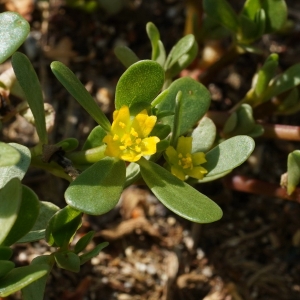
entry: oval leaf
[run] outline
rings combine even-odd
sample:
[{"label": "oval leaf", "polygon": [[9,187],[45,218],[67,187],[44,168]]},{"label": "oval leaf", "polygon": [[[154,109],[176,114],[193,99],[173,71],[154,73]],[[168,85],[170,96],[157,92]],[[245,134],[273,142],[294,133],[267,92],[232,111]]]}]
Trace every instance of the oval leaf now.
[{"label": "oval leaf", "polygon": [[6,143],[0,142],[0,167],[4,167],[11,166],[17,164],[20,159],[20,153],[15,149]]},{"label": "oval leaf", "polygon": [[100,215],[109,211],[115,207],[119,200],[125,181],[125,165],[124,161],[112,159],[107,157],[94,164],[78,176],[70,185],[65,193],[65,197],[68,204],[76,209],[88,214],[95,215]]},{"label": "oval leaf", "polygon": [[208,172],[205,177],[212,176],[231,170],[236,167],[242,164],[250,155],[254,149],[255,144],[253,138],[246,136],[242,135],[240,136],[236,136],[225,141],[221,143],[206,154],[206,158],[207,162],[202,165]]},{"label": "oval leaf", "polygon": [[143,60],[145,61],[140,61],[130,66],[120,78],[117,85],[116,90],[115,106],[117,110],[118,109],[125,105],[129,107],[135,103],[142,102],[151,103],[153,99],[157,96],[163,85],[164,81],[164,72],[161,66],[157,63],[153,61],[149,60]]},{"label": "oval leaf", "polygon": [[99,254],[102,249],[108,246],[109,243],[108,242],[104,242],[98,245],[92,250],[79,256],[81,265],[88,261]]},{"label": "oval leaf", "polygon": [[9,233],[15,222],[17,218],[22,199],[22,187],[19,178],[14,178],[8,182],[0,191],[0,229],[1,227],[0,234],[0,245],[1,245]]},{"label": "oval leaf", "polygon": [[18,239],[18,243],[23,243],[35,241],[46,238],[45,237],[45,230],[51,217],[59,210],[59,207],[58,207],[52,203],[48,202],[41,201],[40,204],[40,208],[38,217],[34,225],[28,234],[27,234],[19,240]]},{"label": "oval leaf", "polygon": [[80,260],[77,254],[74,253],[69,251],[65,251],[67,252],[56,252],[54,255],[57,265],[61,268],[74,272],[79,272],[80,270]]},{"label": "oval leaf", "polygon": [[130,67],[133,64],[139,61],[139,59],[135,53],[129,48],[125,46],[118,46],[114,48],[114,52],[116,56],[126,68]]},{"label": "oval leaf", "polygon": [[21,181],[25,175],[30,164],[31,159],[31,155],[30,150],[26,147],[19,144],[13,143],[8,144],[18,151],[20,155],[20,159],[16,165],[5,167],[0,167],[0,188],[2,188],[10,179],[15,177],[20,179]]},{"label": "oval leaf", "polygon": [[103,139],[106,135],[107,134],[105,130],[100,126],[97,126],[93,128],[93,129],[89,134],[89,135],[82,148],[82,150],[86,150],[100,146],[104,144],[102,141]]},{"label": "oval leaf", "polygon": [[153,162],[142,159],[139,161],[141,169],[141,174],[147,185],[158,199],[168,208],[180,216],[188,220],[199,223],[210,223],[219,220],[222,216],[222,211],[218,205],[210,199],[186,183],[180,180],[165,169]]},{"label": "oval leaf", "polygon": [[16,242],[27,233],[28,233],[35,223],[39,213],[39,206],[40,208],[39,200],[36,194],[29,188],[25,186],[22,186],[22,199],[18,215],[16,220],[9,233],[6,237],[2,244],[6,246],[10,246]]},{"label": "oval leaf", "polygon": [[10,247],[0,246],[0,260],[7,260],[11,258],[13,252],[11,248]]},{"label": "oval leaf", "polygon": [[94,231],[91,231],[89,232],[79,239],[79,240],[76,244],[74,248],[74,252],[77,254],[85,249],[90,242],[93,238],[95,233]]},{"label": "oval leaf", "polygon": [[37,265],[31,265],[23,267],[16,268],[11,271],[0,281],[0,297],[6,297],[15,292],[21,289],[47,274],[49,269],[49,265],[43,264]]},{"label": "oval leaf", "polygon": [[192,141],[192,153],[201,152],[207,152],[212,146],[215,140],[216,134],[216,127],[214,123],[211,119],[207,117],[203,117],[197,126],[193,131],[191,137],[192,135],[193,140]]},{"label": "oval leaf", "polygon": [[295,150],[288,155],[287,168],[288,179],[287,190],[288,194],[291,195],[295,189],[296,187],[300,182],[300,150]]},{"label": "oval leaf", "polygon": [[265,1],[261,1],[262,8],[263,8],[266,14],[266,28],[265,32],[268,33],[274,32],[280,30],[284,25],[287,19],[287,6],[285,0],[263,0]]},{"label": "oval leaf", "polygon": [[0,35],[1,39],[0,56],[0,63],[4,62],[8,58],[20,47],[25,40],[30,31],[30,27],[28,22],[22,17],[18,13],[12,12],[5,12],[0,14]]},{"label": "oval leaf", "polygon": [[[168,93],[164,99],[157,105],[158,113],[164,111],[169,111],[175,113],[175,106],[176,96],[179,91],[182,91],[181,110],[182,114],[179,135],[183,134],[193,127],[204,115],[207,111],[209,107],[210,103],[210,94],[204,86],[198,82],[188,77],[183,77],[173,82],[168,89]],[[169,116],[161,119],[164,124],[168,124],[173,129],[173,122],[174,116]]]},{"label": "oval leaf", "polygon": [[45,117],[44,104],[43,96],[41,86],[37,75],[32,65],[27,57],[23,53],[16,52],[12,58],[12,65],[17,79],[24,93],[26,100],[28,103],[34,117],[36,129],[41,143],[46,145],[48,142],[48,138],[47,134]]},{"label": "oval leaf", "polygon": [[58,211],[50,220],[46,229],[45,237],[47,242],[51,245],[55,244],[57,246],[62,247],[66,247],[69,243],[72,238],[81,224],[82,215],[80,211],[76,210],[69,206],[66,207]]}]

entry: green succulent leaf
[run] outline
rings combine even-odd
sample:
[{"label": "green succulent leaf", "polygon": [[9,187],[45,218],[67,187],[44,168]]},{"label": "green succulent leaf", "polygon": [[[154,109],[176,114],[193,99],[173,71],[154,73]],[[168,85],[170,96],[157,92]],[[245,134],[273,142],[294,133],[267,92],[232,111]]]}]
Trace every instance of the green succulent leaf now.
[{"label": "green succulent leaf", "polygon": [[253,152],[255,144],[253,139],[248,136],[242,135],[240,136],[236,136],[224,141],[215,147],[206,154],[206,158],[207,162],[202,165],[208,172],[205,177],[213,176],[233,169],[242,164],[250,155]]},{"label": "green succulent leaf", "polygon": [[166,53],[163,44],[160,39],[160,34],[157,28],[152,22],[148,22],[146,26],[146,31],[149,38],[151,42],[152,48],[152,52],[151,59],[155,61],[161,65],[162,66],[164,65],[166,58]]},{"label": "green succulent leaf", "polygon": [[294,65],[289,68],[284,72],[273,79],[270,83],[268,87],[265,91],[259,98],[259,102],[255,104],[257,105],[270,99],[273,97],[285,92],[295,87],[300,84],[300,65],[299,63]]},{"label": "green succulent leaf", "polygon": [[49,221],[54,214],[59,210],[59,207],[50,202],[48,202],[40,201],[40,208],[38,217],[34,225],[30,231],[17,242],[19,243],[23,243],[35,241],[46,238],[45,237],[45,231]]},{"label": "green succulent leaf", "polygon": [[79,256],[80,260],[80,265],[84,264],[85,263],[91,259],[99,254],[103,248],[107,247],[109,244],[108,242],[104,242],[98,245],[93,249],[92,250],[85,253]]},{"label": "green succulent leaf", "polygon": [[296,187],[300,182],[300,150],[295,150],[288,155],[287,168],[288,181],[287,182],[287,191],[288,195],[291,195],[294,191],[296,188]]},{"label": "green succulent leaf", "polygon": [[8,181],[6,185],[0,189],[0,229],[1,227],[0,234],[0,245],[4,246],[3,243],[17,219],[22,200],[22,187],[19,178],[14,178]]},{"label": "green succulent leaf", "polygon": [[5,12],[0,14],[0,34],[1,38],[0,57],[0,63],[4,62],[7,59],[20,47],[25,40],[30,31],[30,27],[28,22],[22,17],[18,13],[12,12]]},{"label": "green succulent leaf", "polygon": [[68,270],[72,272],[79,272],[80,270],[80,259],[77,254],[74,253],[70,251],[65,251],[63,252],[56,252],[54,255],[57,265],[61,268]]},{"label": "green succulent leaf", "polygon": [[106,157],[93,165],[80,174],[70,185],[66,191],[65,196],[67,203],[75,209],[91,215],[100,215],[109,211],[115,207],[119,200],[125,181],[125,165],[124,161],[118,160],[112,158]]},{"label": "green succulent leaf", "polygon": [[[157,105],[158,113],[164,111],[169,111],[175,113],[175,106],[176,96],[179,90],[182,92],[182,98],[181,103],[182,115],[179,133],[179,135],[183,135],[185,133],[197,123],[204,115],[207,111],[209,107],[210,103],[210,94],[204,86],[198,82],[188,77],[183,77],[173,82],[168,89],[168,93],[164,99]],[[169,116],[161,119],[162,123],[169,125],[173,129],[174,116]]]},{"label": "green succulent leaf", "polygon": [[46,240],[50,245],[55,245],[59,247],[67,247],[70,241],[74,235],[81,224],[82,215],[80,211],[76,210],[69,206],[67,206],[55,213],[48,223],[45,234]]},{"label": "green succulent leaf", "polygon": [[106,132],[102,127],[98,125],[99,126],[94,127],[92,131],[90,133],[82,148],[82,150],[86,150],[100,146],[104,144],[102,141],[104,137],[105,137],[107,133]]},{"label": "green succulent leaf", "polygon": [[153,61],[149,60],[143,60],[145,61],[140,61],[130,66],[123,74],[120,78],[117,85],[116,90],[116,94],[115,103],[116,109],[120,109],[121,107],[125,105],[129,107],[136,103],[140,102],[151,103],[158,94],[162,87],[164,82],[164,71],[161,66],[157,63]]},{"label": "green succulent leaf", "polygon": [[26,147],[22,145],[14,143],[12,143],[8,144],[19,152],[20,158],[17,164],[11,166],[1,167],[0,168],[0,188],[7,184],[7,183],[10,179],[15,177],[20,179],[21,181],[25,175],[30,164],[31,159],[31,155],[30,150]]},{"label": "green succulent leaf", "polygon": [[218,22],[226,28],[233,32],[237,33],[239,27],[239,23],[237,15],[233,10],[232,8],[226,0],[204,0],[203,3],[204,10],[210,18],[211,18],[217,22]]},{"label": "green succulent leaf", "polygon": [[26,100],[28,103],[34,117],[36,129],[41,143],[46,145],[48,142],[48,138],[47,134],[45,116],[43,95],[42,92],[38,77],[32,65],[27,57],[23,54],[17,51],[12,57],[12,65],[18,81],[24,93]]},{"label": "green succulent leaf", "polygon": [[77,254],[83,251],[88,245],[93,238],[95,234],[95,232],[93,231],[91,231],[89,232],[79,239],[74,248],[74,252]]},{"label": "green succulent leaf", "polygon": [[247,0],[244,4],[243,9],[241,13],[242,14],[246,16],[252,20],[254,20],[256,15],[257,11],[261,9],[261,0]]},{"label": "green succulent leaf", "polygon": [[13,253],[13,250],[9,247],[4,246],[0,246],[0,260],[9,260],[11,257]]},{"label": "green succulent leaf", "polygon": [[13,262],[6,260],[0,260],[0,279],[6,275],[14,268],[15,264]]},{"label": "green succulent leaf", "polygon": [[47,274],[41,277],[33,282],[22,289],[22,294],[23,300],[33,300],[31,299],[38,300],[43,300],[44,298],[44,294],[47,281],[47,278],[51,270],[52,264],[53,266],[52,257],[49,255],[44,255],[36,257],[32,260],[31,265],[38,265],[42,264],[50,266],[49,267]]},{"label": "green succulent leaf", "polygon": [[124,184],[124,188],[127,187],[132,184],[140,178],[140,168],[138,164],[131,162],[126,168],[126,180]]},{"label": "green succulent leaf", "polygon": [[7,167],[12,166],[18,163],[20,159],[20,154],[16,149],[12,147],[8,144],[1,142],[0,143],[0,167]]},{"label": "green succulent leaf", "polygon": [[192,144],[192,153],[201,152],[207,152],[212,146],[215,140],[216,134],[216,127],[214,123],[211,119],[207,117],[203,117],[200,121],[197,126],[193,131],[191,135],[193,139]]},{"label": "green succulent leaf", "polygon": [[31,265],[23,267],[16,268],[9,272],[0,282],[0,297],[6,297],[13,293],[14,293],[42,277],[48,273],[50,267],[46,264],[40,264],[38,265]]},{"label": "green succulent leaf", "polygon": [[261,1],[262,8],[263,8],[266,14],[266,28],[265,33],[269,33],[277,31],[281,29],[284,25],[287,19],[287,6],[285,0],[263,0],[265,1]]},{"label": "green succulent leaf", "polygon": [[36,221],[38,217],[40,207],[39,200],[36,194],[29,188],[23,185],[22,188],[22,199],[16,221],[15,221],[8,234],[2,242],[2,245],[7,246],[13,245],[16,242],[30,231]]},{"label": "green succulent leaf", "polygon": [[148,186],[157,198],[169,209],[180,216],[188,220],[199,223],[210,223],[219,220],[222,216],[222,211],[218,205],[206,196],[202,194],[192,187],[171,174],[171,173],[157,164],[142,158],[139,162],[141,170],[141,175]]},{"label": "green succulent leaf", "polygon": [[255,90],[256,95],[259,96],[266,90],[270,81],[275,75],[275,73],[278,67],[278,54],[276,53],[272,53],[267,59],[264,64],[258,72],[257,74],[257,78],[256,83],[254,88]]},{"label": "green succulent leaf", "polygon": [[50,66],[52,71],[56,77],[60,82],[67,90],[79,103],[89,114],[101,127],[107,131],[109,131],[111,126],[110,122],[100,108],[96,103],[92,97],[88,92],[83,85],[71,70],[67,66],[57,61],[53,61]]},{"label": "green succulent leaf", "polygon": [[118,46],[114,48],[114,52],[116,56],[126,68],[130,67],[133,64],[139,61],[139,59],[135,53],[129,48],[125,46]]}]

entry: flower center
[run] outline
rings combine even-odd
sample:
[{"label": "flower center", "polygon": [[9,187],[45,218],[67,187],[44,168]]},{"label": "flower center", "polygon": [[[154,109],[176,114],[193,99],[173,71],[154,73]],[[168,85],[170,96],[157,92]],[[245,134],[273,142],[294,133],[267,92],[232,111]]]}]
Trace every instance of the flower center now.
[{"label": "flower center", "polygon": [[[117,141],[118,140],[119,140],[121,144],[119,147],[119,149],[123,151],[128,150],[134,151],[138,153],[140,153],[142,150],[140,145],[143,139],[139,138],[138,133],[133,129],[135,128],[131,128],[130,133],[125,133],[120,139],[120,136],[116,134],[114,135],[113,140]],[[119,124],[120,126],[122,125],[120,124]]]},{"label": "flower center", "polygon": [[178,155],[178,165],[179,165],[184,169],[189,169],[187,168],[193,169],[193,165],[192,158],[190,153],[187,153],[185,157],[180,153]]}]

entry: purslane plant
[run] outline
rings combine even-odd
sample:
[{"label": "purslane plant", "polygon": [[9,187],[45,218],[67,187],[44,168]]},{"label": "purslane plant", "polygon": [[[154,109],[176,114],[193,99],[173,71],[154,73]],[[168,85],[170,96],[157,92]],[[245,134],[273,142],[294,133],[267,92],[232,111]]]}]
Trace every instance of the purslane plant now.
[{"label": "purslane plant", "polygon": [[[192,36],[186,37],[176,45],[166,59],[156,26],[148,23],[147,27],[152,46],[152,60],[133,61],[131,51],[125,53],[127,69],[117,82],[113,119],[111,123],[72,71],[60,62],[52,62],[51,70],[61,83],[98,124],[91,132],[81,149],[77,149],[79,144],[77,140],[71,137],[52,146],[48,142],[42,93],[37,74],[26,56],[18,52],[12,55],[12,64],[15,74],[34,117],[39,143],[31,149],[21,145],[0,143],[0,209],[2,213],[0,220],[0,226],[6,229],[0,233],[0,296],[7,296],[21,289],[24,299],[42,299],[47,277],[54,264],[69,271],[78,272],[81,265],[99,253],[108,244],[103,242],[90,251],[84,250],[95,234],[90,231],[78,241],[74,247],[69,247],[76,232],[81,225],[82,214],[101,215],[113,209],[117,204],[123,189],[141,178],[160,202],[176,214],[193,222],[202,223],[214,222],[221,218],[222,212],[218,205],[189,184],[191,178],[201,182],[211,181],[224,175],[245,161],[254,149],[254,142],[251,137],[244,135],[235,136],[215,145],[216,128],[211,120],[205,116],[210,104],[210,96],[208,90],[201,84],[190,78],[181,78],[172,82],[172,78],[192,60],[197,46]],[[57,176],[67,179],[71,183],[65,192],[66,207],[60,209],[51,203],[40,201],[35,193],[21,182],[30,165],[42,168]],[[44,255],[33,260],[29,266],[14,268],[14,264],[9,260],[12,253],[10,246],[16,243],[36,241],[44,238],[47,243],[58,250],[49,255]],[[19,15],[12,14],[18,19],[22,34],[18,41],[9,51],[10,56],[25,38],[28,32],[28,26]],[[5,53],[0,53],[2,62],[9,56]],[[0,21],[8,16],[1,14]]]}]

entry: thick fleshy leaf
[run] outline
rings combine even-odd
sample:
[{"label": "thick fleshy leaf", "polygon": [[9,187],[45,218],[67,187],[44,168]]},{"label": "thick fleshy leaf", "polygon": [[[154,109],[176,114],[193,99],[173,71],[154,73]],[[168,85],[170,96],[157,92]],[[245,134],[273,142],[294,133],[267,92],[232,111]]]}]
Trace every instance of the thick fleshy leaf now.
[{"label": "thick fleshy leaf", "polygon": [[0,260],[7,260],[11,258],[13,252],[11,248],[9,247],[4,246],[0,246]]},{"label": "thick fleshy leaf", "polygon": [[207,162],[202,165],[208,172],[205,177],[214,176],[221,173],[231,170],[242,164],[250,155],[253,152],[255,144],[253,138],[243,135],[239,136],[236,136],[227,140],[226,140],[215,147],[206,154],[206,158]]},{"label": "thick fleshy leaf", "polygon": [[4,260],[0,260],[0,279],[10,272],[14,267],[15,265],[12,261]]},{"label": "thick fleshy leaf", "polygon": [[81,224],[82,215],[80,211],[76,210],[69,206],[67,206],[55,213],[48,223],[46,230],[45,237],[47,242],[51,245],[55,245],[59,247],[66,247],[69,243],[72,238]]},{"label": "thick fleshy leaf", "polygon": [[79,240],[76,244],[74,248],[74,252],[77,254],[85,249],[90,242],[93,238],[95,233],[94,231],[91,231],[89,232],[79,239]]},{"label": "thick fleshy leaf", "polygon": [[265,32],[268,33],[274,32],[280,30],[284,25],[287,19],[287,6],[285,0],[263,0],[265,1],[261,1],[262,8],[263,8],[266,14],[266,28]]},{"label": "thick fleshy leaf", "polygon": [[89,114],[93,119],[107,131],[109,131],[111,126],[110,122],[100,108],[96,103],[92,97],[88,92],[83,85],[71,70],[63,64],[57,61],[53,61],[50,66],[52,71],[56,77],[60,82],[67,90],[79,103]]},{"label": "thick fleshy leaf", "polygon": [[160,34],[157,28],[152,22],[148,22],[146,26],[146,28],[147,34],[151,42],[152,50],[152,52],[151,59],[157,62],[162,66],[164,65],[166,58],[166,54],[165,49],[161,41],[160,40]]},{"label": "thick fleshy leaf", "polygon": [[198,45],[196,41],[194,36],[191,34],[184,37],[174,46],[169,54],[166,62],[164,67],[168,78],[172,78],[189,65],[190,65],[197,55],[198,53]]},{"label": "thick fleshy leaf", "polygon": [[238,23],[238,18],[236,14],[233,10],[232,8],[226,0],[204,0],[203,3],[204,10],[210,18],[214,19],[214,20],[222,25],[226,28],[236,33],[238,31],[239,21]]},{"label": "thick fleshy leaf", "polygon": [[257,76],[257,80],[254,88],[255,90],[256,95],[260,96],[266,89],[267,88],[270,81],[275,75],[276,70],[278,66],[278,54],[276,53],[272,53],[267,59],[264,64],[258,72]]},{"label": "thick fleshy leaf", "polygon": [[129,48],[125,46],[118,46],[114,48],[114,52],[116,56],[126,68],[130,67],[133,64],[139,61],[139,59],[135,53]]},{"label": "thick fleshy leaf", "polygon": [[74,253],[70,251],[66,251],[64,252],[56,252],[54,255],[57,265],[61,268],[68,270],[72,272],[79,272],[80,270],[80,259],[77,254]]},{"label": "thick fleshy leaf", "polygon": [[22,199],[17,218],[15,222],[10,231],[2,243],[5,246],[9,246],[13,244],[30,231],[37,219],[39,212],[40,204],[37,195],[29,188],[25,186],[22,186]]},{"label": "thick fleshy leaf", "polygon": [[215,140],[216,134],[216,127],[214,123],[211,119],[207,117],[203,117],[200,121],[196,128],[193,131],[191,135],[193,139],[192,142],[192,153],[199,152],[207,152],[212,146]]},{"label": "thick fleshy leaf", "polygon": [[93,148],[100,146],[104,144],[102,141],[103,139],[106,135],[107,134],[105,130],[100,126],[97,126],[93,128],[93,129],[90,133],[82,148],[82,150],[85,150]]},{"label": "thick fleshy leaf", "polygon": [[300,84],[300,64],[298,63],[289,68],[284,72],[276,77],[275,78],[275,79],[270,82],[269,86],[264,93],[263,92],[260,98],[260,103],[268,100],[275,96],[276,96],[291,89]]},{"label": "thick fleshy leaf", "polygon": [[65,193],[65,197],[68,204],[76,209],[88,214],[95,215],[100,215],[109,211],[115,207],[119,200],[125,181],[125,165],[124,161],[106,157],[93,165],[80,174],[69,186]]},{"label": "thick fleshy leaf", "polygon": [[5,12],[0,14],[0,34],[1,38],[0,57],[0,63],[4,62],[8,58],[22,45],[26,38],[29,33],[30,29],[29,23],[22,17],[18,13],[12,12]]},{"label": "thick fleshy leaf", "polygon": [[257,11],[261,9],[261,0],[246,0],[246,2],[244,4],[243,9],[241,13],[242,14],[253,20],[254,20],[255,16],[257,12]]},{"label": "thick fleshy leaf", "polygon": [[30,231],[17,242],[19,243],[23,243],[35,241],[46,238],[45,237],[45,231],[49,221],[54,214],[59,210],[59,207],[50,202],[45,202],[41,201],[40,204],[40,208],[38,217],[34,225]]},{"label": "thick fleshy leaf", "polygon": [[20,159],[20,154],[16,149],[12,147],[8,144],[1,142],[0,143],[0,167],[4,167],[11,166],[17,164]]},{"label": "thick fleshy leaf", "polygon": [[[179,91],[183,92],[182,93],[181,107],[182,113],[179,135],[181,135],[185,133],[195,125],[204,115],[207,111],[209,107],[210,103],[210,94],[204,86],[198,82],[188,77],[183,77],[173,82],[168,89],[168,93],[164,99],[157,105],[158,113],[162,111],[166,111],[175,112],[175,106],[176,96]],[[174,116],[169,116],[161,119],[163,123],[170,125],[173,129],[173,122]]]},{"label": "thick fleshy leaf", "polygon": [[222,216],[222,211],[218,205],[206,196],[202,194],[192,187],[171,174],[171,173],[157,164],[142,158],[139,162],[143,179],[154,194],[165,206],[180,216],[191,221],[199,223],[210,223],[219,220]]},{"label": "thick fleshy leaf", "polygon": [[24,288],[22,290],[22,294],[23,300],[33,300],[31,299],[38,300],[43,300],[44,298],[44,294],[47,281],[47,278],[51,270],[52,264],[53,266],[52,257],[49,255],[44,255],[36,257],[32,260],[31,265],[37,265],[44,264],[49,265],[49,268],[47,274],[41,277]]},{"label": "thick fleshy leaf", "polygon": [[30,164],[31,159],[31,155],[30,150],[26,147],[19,144],[13,143],[8,144],[18,151],[20,155],[20,159],[16,165],[5,167],[0,167],[0,188],[2,188],[10,179],[15,177],[20,179],[21,180],[22,180]]},{"label": "thick fleshy leaf", "polygon": [[108,242],[104,242],[98,245],[93,249],[92,250],[85,253],[79,256],[80,260],[80,265],[84,264],[85,263],[91,259],[99,254],[101,250],[109,245],[109,243]]},{"label": "thick fleshy leaf", "polygon": [[15,268],[4,277],[0,282],[0,297],[6,297],[15,292],[16,292],[47,274],[49,269],[49,265],[43,264],[37,265],[31,265],[23,267]]},{"label": "thick fleshy leaf", "polygon": [[300,182],[300,150],[295,150],[288,155],[287,168],[288,181],[287,182],[287,191],[290,196],[296,188],[296,187]]},{"label": "thick fleshy leaf", "polygon": [[161,66],[157,63],[153,61],[149,60],[143,60],[145,61],[140,61],[130,66],[123,74],[120,78],[117,85],[116,90],[115,106],[117,110],[118,109],[125,105],[129,107],[135,103],[142,102],[151,103],[158,94],[162,87],[164,82],[164,71]]},{"label": "thick fleshy leaf", "polygon": [[23,53],[16,52],[12,57],[12,65],[18,81],[24,93],[26,100],[28,103],[34,117],[36,129],[41,143],[44,144],[48,144],[48,138],[47,134],[45,117],[44,104],[43,96],[41,86],[37,75],[32,65],[27,57]]},{"label": "thick fleshy leaf", "polygon": [[5,239],[16,221],[21,204],[22,200],[22,187],[19,178],[13,178],[2,188],[0,190],[0,229],[1,227],[0,234],[0,245],[4,245],[2,244]]},{"label": "thick fleshy leaf", "polygon": [[137,180],[140,178],[140,168],[138,164],[131,162],[126,168],[126,182],[124,184],[124,188],[127,187],[132,184]]}]

